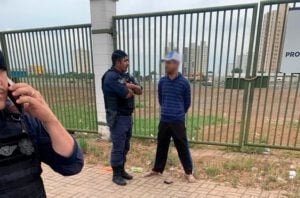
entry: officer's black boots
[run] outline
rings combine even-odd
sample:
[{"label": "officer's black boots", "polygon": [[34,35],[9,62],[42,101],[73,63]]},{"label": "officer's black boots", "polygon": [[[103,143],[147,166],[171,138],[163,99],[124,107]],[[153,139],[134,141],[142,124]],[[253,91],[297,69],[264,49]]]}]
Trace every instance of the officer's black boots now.
[{"label": "officer's black boots", "polygon": [[123,170],[122,166],[115,166],[117,167],[112,167],[113,171],[113,178],[112,180],[115,184],[123,186],[127,184],[123,177],[122,176],[123,171],[121,170]]},{"label": "officer's black boots", "polygon": [[125,165],[123,165],[122,168],[122,177],[127,180],[132,180],[133,178],[133,176],[132,176],[126,172],[125,167]]}]

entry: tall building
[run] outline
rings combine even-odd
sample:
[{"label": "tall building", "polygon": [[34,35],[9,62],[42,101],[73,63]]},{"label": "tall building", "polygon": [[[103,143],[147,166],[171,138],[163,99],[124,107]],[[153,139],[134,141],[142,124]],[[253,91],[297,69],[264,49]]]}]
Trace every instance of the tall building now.
[{"label": "tall building", "polygon": [[[287,5],[281,3],[278,10],[278,15],[276,10],[272,10],[271,12],[265,13],[263,18],[261,34],[259,50],[257,70],[259,72],[270,72],[272,73],[280,71],[278,64],[280,65],[280,61],[281,51],[282,46],[280,45],[283,29],[284,28],[285,10]],[[277,17],[277,22],[275,21]],[[278,65],[278,70],[277,68]]]},{"label": "tall building", "polygon": [[208,66],[208,47],[205,41],[202,41],[199,46],[198,44],[196,49],[196,43],[191,43],[190,49],[189,47],[185,47],[183,51],[183,73],[186,77],[187,76],[189,72],[190,75],[194,75],[194,73],[197,75],[206,75]]},{"label": "tall building", "polygon": [[89,62],[89,57],[90,55],[88,50],[82,49],[77,49],[73,51],[73,72],[80,73],[90,73]]}]

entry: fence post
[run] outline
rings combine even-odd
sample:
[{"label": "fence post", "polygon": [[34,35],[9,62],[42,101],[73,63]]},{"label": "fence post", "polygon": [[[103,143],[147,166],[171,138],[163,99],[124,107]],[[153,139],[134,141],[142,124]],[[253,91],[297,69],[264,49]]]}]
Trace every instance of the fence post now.
[{"label": "fence post", "polygon": [[[246,77],[249,77],[250,73],[252,72],[252,76],[252,77],[256,76],[256,72],[257,68],[258,58],[259,44],[261,36],[262,20],[263,22],[264,7],[261,3],[258,8],[258,15],[256,31],[256,37],[253,41],[254,47],[253,45],[254,53],[251,57],[252,59],[252,64],[247,66],[250,71],[246,71],[248,72],[248,76]],[[240,142],[240,146],[248,143],[249,132],[252,107],[254,95],[254,81],[252,80],[247,83],[249,93],[248,94],[247,112],[245,112],[244,121],[245,126],[244,131],[244,135],[243,142]],[[252,71],[251,70],[249,69],[252,68]],[[246,63],[249,64],[249,63],[250,62]]]},{"label": "fence post", "polygon": [[92,31],[93,64],[95,75],[95,87],[96,95],[97,115],[98,125],[100,125],[98,128],[99,132],[104,138],[109,136],[109,131],[107,127],[102,124],[106,123],[105,114],[104,100],[101,87],[102,85],[101,79],[106,70],[110,67],[111,63],[111,54],[113,50],[113,46],[112,27],[113,18],[116,14],[116,0],[90,0]]},{"label": "fence post", "polygon": [[[242,148],[245,144],[248,138],[249,129],[247,126],[246,122],[247,114],[249,117],[251,112],[247,112],[248,108],[247,108],[249,103],[251,103],[252,105],[253,100],[248,100],[249,98],[249,89],[251,82],[252,81],[247,80],[246,83],[244,90],[243,100],[243,104],[241,124],[240,130],[239,143],[240,148]],[[251,25],[251,33],[249,44],[248,52],[248,56],[246,72],[245,79],[250,79],[251,69],[253,65],[252,63],[253,51],[254,43],[254,39],[256,31],[257,14],[258,8],[258,4],[253,8],[253,13]]]}]

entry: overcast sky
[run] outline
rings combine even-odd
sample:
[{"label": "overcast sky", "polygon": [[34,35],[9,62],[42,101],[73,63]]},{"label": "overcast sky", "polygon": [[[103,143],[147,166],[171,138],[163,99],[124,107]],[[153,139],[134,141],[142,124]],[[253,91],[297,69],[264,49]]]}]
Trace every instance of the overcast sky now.
[{"label": "overcast sky", "polygon": [[[1,18],[0,29],[1,31],[6,30],[22,29],[42,27],[89,23],[90,23],[90,0],[0,0],[0,14]],[[117,14],[126,14],[172,10],[208,7],[215,6],[256,2],[259,0],[238,0],[240,1],[232,0],[150,0],[119,0],[117,4]]]}]

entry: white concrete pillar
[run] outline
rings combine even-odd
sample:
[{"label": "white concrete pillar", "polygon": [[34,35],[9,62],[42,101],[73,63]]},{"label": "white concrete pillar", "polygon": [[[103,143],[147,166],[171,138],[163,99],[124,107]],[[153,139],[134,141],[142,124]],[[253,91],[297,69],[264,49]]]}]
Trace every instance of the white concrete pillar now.
[{"label": "white concrete pillar", "polygon": [[[112,34],[108,32],[112,27],[113,20],[112,19],[116,14],[116,0],[90,0],[91,15],[92,31],[93,58],[95,77],[96,98],[97,108],[97,114],[98,122],[106,123],[104,103],[104,100],[101,87],[101,79],[106,70],[111,66],[111,55],[113,51],[113,41]],[[103,126],[99,125],[99,133],[105,136],[109,136],[109,132],[108,128]]]}]

